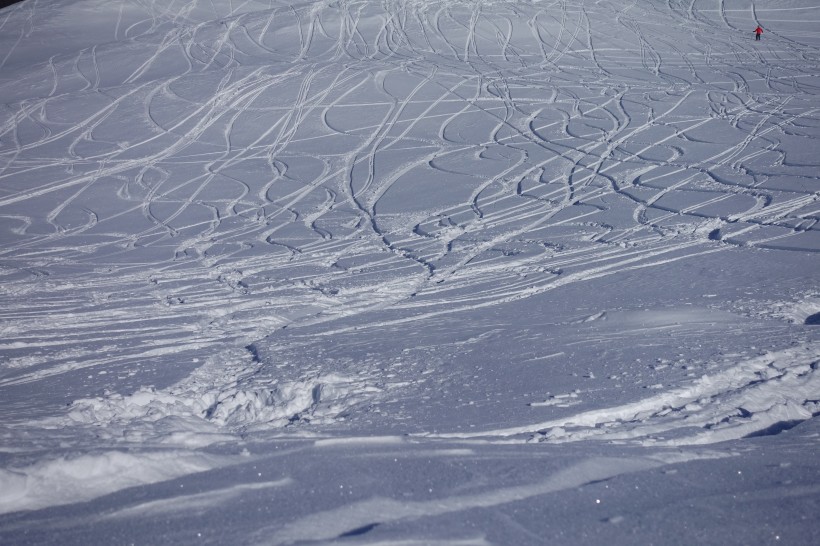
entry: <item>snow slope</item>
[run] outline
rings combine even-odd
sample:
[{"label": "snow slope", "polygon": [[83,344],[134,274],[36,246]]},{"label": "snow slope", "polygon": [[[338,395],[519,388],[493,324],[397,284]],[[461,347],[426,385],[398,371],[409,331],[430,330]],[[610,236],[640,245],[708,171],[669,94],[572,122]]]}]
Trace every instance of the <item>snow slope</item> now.
[{"label": "snow slope", "polygon": [[[810,0],[276,1],[27,0],[0,10],[0,542],[13,544],[165,543],[562,544],[818,543],[820,375],[820,224],[820,7]],[[766,29],[759,43],[751,32],[759,23]]]}]

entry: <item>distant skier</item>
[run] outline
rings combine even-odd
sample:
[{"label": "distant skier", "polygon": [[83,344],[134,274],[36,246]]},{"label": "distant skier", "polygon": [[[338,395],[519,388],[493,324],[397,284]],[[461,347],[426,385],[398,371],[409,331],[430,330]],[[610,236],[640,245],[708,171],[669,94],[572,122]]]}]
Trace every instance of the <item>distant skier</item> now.
[{"label": "distant skier", "polygon": [[755,37],[756,41],[759,41],[763,32],[763,31],[762,27],[758,25],[756,29],[754,30],[755,34]]}]

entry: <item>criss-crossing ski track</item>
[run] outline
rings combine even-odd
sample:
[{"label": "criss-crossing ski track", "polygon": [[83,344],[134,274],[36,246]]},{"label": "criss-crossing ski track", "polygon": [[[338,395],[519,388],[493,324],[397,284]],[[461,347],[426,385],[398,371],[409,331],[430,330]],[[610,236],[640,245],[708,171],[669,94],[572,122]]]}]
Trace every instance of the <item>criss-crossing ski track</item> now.
[{"label": "criss-crossing ski track", "polygon": [[[767,34],[764,43],[753,48],[748,38],[762,11],[726,1],[633,2],[560,0],[541,3],[499,2],[339,1],[324,6],[252,1],[223,14],[206,2],[190,2],[181,10],[148,0],[122,5],[108,42],[52,56],[32,69],[26,98],[4,93],[0,123],[1,352],[6,354],[0,387],[19,385],[112,365],[120,372],[147,359],[247,345],[287,325],[306,325],[388,306],[406,312],[397,322],[485,307],[603,276],[742,247],[818,251],[818,34]],[[41,4],[28,2],[3,10],[0,26],[22,13],[33,19]],[[19,41],[0,60],[6,74],[0,86],[11,88],[22,27]],[[791,155],[785,143],[806,140],[816,153]],[[789,17],[811,19],[820,9],[803,7]]]}]

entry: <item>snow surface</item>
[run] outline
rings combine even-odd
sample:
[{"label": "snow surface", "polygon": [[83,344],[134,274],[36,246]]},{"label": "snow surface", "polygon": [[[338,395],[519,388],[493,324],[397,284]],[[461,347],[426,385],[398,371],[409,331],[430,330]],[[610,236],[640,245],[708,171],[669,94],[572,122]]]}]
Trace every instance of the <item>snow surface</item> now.
[{"label": "snow surface", "polygon": [[27,0],[0,10],[0,544],[719,544],[820,544],[820,375],[820,6],[815,0],[405,0],[279,1]]}]

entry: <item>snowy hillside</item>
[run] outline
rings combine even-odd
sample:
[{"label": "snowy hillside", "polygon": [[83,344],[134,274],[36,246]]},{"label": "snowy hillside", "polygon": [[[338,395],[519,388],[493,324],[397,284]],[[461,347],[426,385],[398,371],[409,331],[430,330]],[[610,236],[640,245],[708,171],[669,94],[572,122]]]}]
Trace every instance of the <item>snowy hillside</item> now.
[{"label": "snowy hillside", "polygon": [[820,6],[815,0],[394,0],[286,1],[27,0],[0,10],[0,544],[22,544],[800,544],[820,543],[820,423],[820,200]]}]

